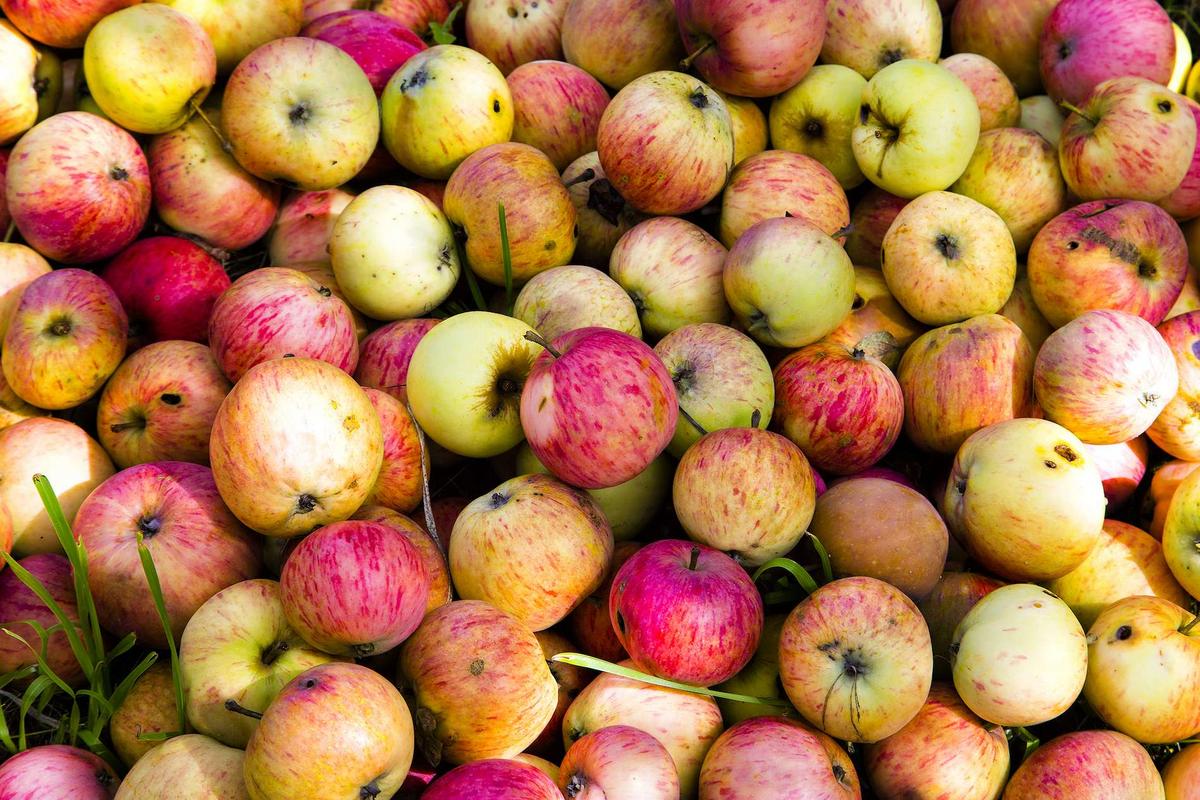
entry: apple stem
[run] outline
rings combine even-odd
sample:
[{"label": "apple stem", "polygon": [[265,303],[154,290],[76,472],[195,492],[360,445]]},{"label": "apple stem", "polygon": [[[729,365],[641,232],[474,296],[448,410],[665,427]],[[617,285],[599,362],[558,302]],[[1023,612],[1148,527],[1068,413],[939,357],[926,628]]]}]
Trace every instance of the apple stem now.
[{"label": "apple stem", "polygon": [[701,424],[696,421],[684,407],[680,403],[679,408],[679,414],[694,428],[699,432],[702,437],[709,433]]},{"label": "apple stem", "polygon": [[524,338],[542,347],[555,358],[559,358],[562,354],[558,351],[546,340],[534,331],[530,330],[525,333]]},{"label": "apple stem", "polygon": [[220,130],[203,111],[199,103],[195,99],[191,99],[190,104],[193,111],[207,126],[218,140],[222,149],[226,152],[232,152],[232,145]]},{"label": "apple stem", "polygon": [[854,230],[854,226],[852,222],[847,224],[838,229],[831,234],[830,237],[836,240],[848,236],[848,234]]},{"label": "apple stem", "polygon": [[120,423],[115,423],[110,426],[110,431],[113,433],[119,433],[131,429],[140,428],[145,426],[145,420],[134,420]]},{"label": "apple stem", "polygon": [[691,549],[690,558],[688,566],[689,571],[695,571],[697,567],[698,559],[701,551],[699,545],[693,545]]},{"label": "apple stem", "polygon": [[715,44],[715,40],[710,38],[704,44],[680,61],[680,68],[685,71],[689,69],[696,58],[700,56]]},{"label": "apple stem", "polygon": [[3,241],[5,243],[9,243],[12,239],[14,233],[16,229],[15,221],[10,221],[5,234]]},{"label": "apple stem", "polygon": [[431,507],[431,496],[429,470],[426,441],[424,431],[417,422],[410,405],[406,404],[410,418],[417,432],[422,483],[422,502],[427,531],[438,547],[438,551],[445,557],[445,552],[438,533]]},{"label": "apple stem", "polygon": [[1064,100],[1058,104],[1069,112],[1074,113],[1087,121],[1094,126],[1098,124],[1098,120],[1081,109],[1068,101]]},{"label": "apple stem", "polygon": [[260,720],[264,717],[262,713],[253,711],[243,706],[235,700],[231,698],[226,700],[224,704],[225,709],[251,718],[256,720]]},{"label": "apple stem", "polygon": [[590,180],[595,177],[595,170],[591,168],[588,168],[572,179],[564,183],[564,187],[570,187]]},{"label": "apple stem", "polygon": [[1188,636],[1200,621],[1200,615],[1194,615],[1190,621],[1180,629],[1180,633]]}]

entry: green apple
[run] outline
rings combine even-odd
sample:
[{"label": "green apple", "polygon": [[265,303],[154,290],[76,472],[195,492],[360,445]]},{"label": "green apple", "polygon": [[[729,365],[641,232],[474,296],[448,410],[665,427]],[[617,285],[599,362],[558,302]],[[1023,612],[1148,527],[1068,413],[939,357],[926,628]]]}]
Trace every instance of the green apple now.
[{"label": "green apple", "polygon": [[83,50],[83,66],[91,96],[110,119],[130,131],[149,134],[165,133],[182,125],[193,112],[193,107],[204,100],[216,80],[216,61],[212,43],[204,29],[188,15],[157,3],[145,3],[120,10],[102,19],[89,34]]},{"label": "green apple", "polygon": [[1066,118],[1065,114],[1054,100],[1047,95],[1036,95],[1020,99],[1020,116],[1019,127],[1039,133],[1051,144],[1057,154],[1063,124]]},{"label": "green apple", "polygon": [[0,145],[14,141],[37,122],[39,114],[38,96],[34,85],[36,72],[39,62],[39,53],[31,42],[6,20],[0,19],[0,63],[5,64],[0,74]]},{"label": "green apple", "polygon": [[405,168],[425,178],[444,180],[471,154],[489,145],[510,141],[514,126],[514,111],[511,93],[504,76],[496,66],[480,53],[458,45],[439,45],[413,55],[389,80],[380,99],[383,139],[388,152]]},{"label": "green apple", "polygon": [[226,75],[247,55],[259,46],[275,39],[298,35],[304,20],[305,0],[155,0],[186,14],[200,24],[208,34],[215,48],[218,70]]},{"label": "green apple", "polygon": [[39,122],[58,112],[63,93],[64,85],[63,63],[53,50],[47,47],[40,47],[39,58],[34,75],[34,87],[38,100],[38,118]]},{"label": "green apple", "polygon": [[853,130],[858,122],[861,97],[867,82],[857,71],[838,64],[824,64],[813,67],[801,81],[773,99],[769,112],[770,138],[774,148],[802,153],[815,158],[831,171],[846,190],[862,183],[865,178],[855,159],[851,143]]},{"label": "green apple", "polygon": [[441,304],[455,287],[461,272],[457,249],[449,222],[437,205],[420,193],[407,187],[385,185],[368,189],[348,204],[336,221],[329,243],[329,257],[339,286],[350,304],[372,318],[389,321],[423,316]]},{"label": "green apple", "polygon": [[407,393],[413,416],[424,431],[438,444],[455,453],[473,458],[485,458],[497,455],[519,444],[524,438],[519,411],[520,399],[525,380],[541,348],[524,337],[531,327],[520,320],[493,312],[473,311],[453,316],[433,327],[420,341],[413,352],[407,377]]},{"label": "green apple", "polygon": [[872,183],[897,196],[911,198],[930,191],[946,189],[962,174],[975,150],[980,131],[980,112],[975,96],[964,82],[945,67],[924,61],[908,59],[884,67],[868,82],[862,93],[860,119],[852,134],[853,153],[861,170]]},{"label": "green apple", "polygon": [[1162,531],[1162,550],[1168,566],[1176,579],[1191,596],[1200,597],[1200,505],[1200,475],[1191,473],[1181,481],[1169,503]]}]

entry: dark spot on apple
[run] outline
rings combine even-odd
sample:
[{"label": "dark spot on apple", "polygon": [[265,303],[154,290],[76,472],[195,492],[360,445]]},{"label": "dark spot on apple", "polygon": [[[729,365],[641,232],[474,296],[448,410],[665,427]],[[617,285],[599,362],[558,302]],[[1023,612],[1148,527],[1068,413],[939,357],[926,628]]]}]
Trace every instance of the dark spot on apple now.
[{"label": "dark spot on apple", "polygon": [[819,139],[824,138],[825,131],[822,123],[818,120],[814,119],[809,119],[804,126],[804,132],[807,137],[814,139]]},{"label": "dark spot on apple", "polygon": [[129,173],[123,167],[115,166],[109,170],[109,175],[112,180],[121,181],[127,180],[129,177]]},{"label": "dark spot on apple", "polygon": [[1060,60],[1065,60],[1072,55],[1072,48],[1070,42],[1064,41],[1058,45],[1058,56]]},{"label": "dark spot on apple", "polygon": [[1156,404],[1159,399],[1159,395],[1147,392],[1141,395],[1139,401],[1143,406],[1148,408]]},{"label": "dark spot on apple", "polygon": [[510,6],[507,10],[507,13],[510,18],[516,18],[519,14],[518,10],[514,7]]},{"label": "dark spot on apple", "polygon": [[490,504],[492,509],[497,509],[505,505],[509,501],[510,496],[501,492],[494,492],[490,498]]},{"label": "dark spot on apple", "polygon": [[1138,273],[1141,278],[1152,278],[1157,276],[1157,269],[1153,263],[1151,263],[1145,259],[1142,259],[1138,265]]},{"label": "dark spot on apple", "polygon": [[583,729],[574,727],[567,731],[567,736],[571,742],[574,742],[586,735],[587,731]]},{"label": "dark spot on apple", "polygon": [[543,249],[547,251],[553,251],[556,247],[556,240],[549,240],[544,244]]},{"label": "dark spot on apple", "polygon": [[403,93],[410,88],[421,88],[430,78],[429,73],[425,67],[421,67],[415,71],[411,76],[401,81],[399,87],[399,91]]},{"label": "dark spot on apple", "polygon": [[138,521],[138,530],[142,533],[145,538],[151,538],[160,531],[162,523],[160,518],[154,515],[143,515]]},{"label": "dark spot on apple", "polygon": [[1195,357],[1200,358],[1200,339],[1196,339],[1193,343],[1191,347],[1192,352]]},{"label": "dark spot on apple", "polygon": [[1158,110],[1163,113],[1169,113],[1173,109],[1174,105],[1170,100],[1165,98],[1159,100],[1156,105]]},{"label": "dark spot on apple", "polygon": [[484,670],[485,666],[484,660],[476,658],[470,663],[469,668],[471,675],[476,676],[481,675]]},{"label": "dark spot on apple", "polygon": [[837,651],[840,646],[840,640],[836,639],[829,642],[824,643],[818,646],[818,650],[823,653],[832,661],[836,661],[836,655]]},{"label": "dark spot on apple", "polygon": [[1058,464],[1054,461],[1049,459],[1045,459],[1043,463],[1047,468],[1052,469],[1057,469]]},{"label": "dark spot on apple", "polygon": [[317,293],[324,297],[331,297],[332,293],[331,289],[323,285],[318,287]]},{"label": "dark spot on apple", "polygon": [[696,108],[702,110],[706,108],[710,105],[710,99],[702,87],[696,87],[688,97],[690,103]]},{"label": "dark spot on apple", "polygon": [[836,781],[845,784],[846,772],[844,768],[840,765],[835,764],[832,768],[832,773]]},{"label": "dark spot on apple", "polygon": [[602,178],[590,184],[587,203],[587,207],[595,212],[611,225],[618,225],[621,214],[625,207],[625,200],[615,189],[607,179]]},{"label": "dark spot on apple", "polygon": [[106,771],[100,770],[95,773],[95,778],[98,784],[99,784],[103,787],[107,787],[111,786],[114,780],[113,775]]},{"label": "dark spot on apple", "polygon": [[569,779],[565,788],[565,794],[568,800],[572,800],[582,793],[586,787],[583,777],[578,773],[573,773]]},{"label": "dark spot on apple", "polygon": [[967,487],[967,483],[966,479],[960,479],[956,481],[955,486],[956,491],[960,494],[965,494]]},{"label": "dark spot on apple", "polygon": [[499,99],[494,99],[492,109],[494,113],[500,113],[501,109],[501,105]]},{"label": "dark spot on apple", "polygon": [[299,496],[296,503],[297,513],[304,514],[310,513],[316,508],[317,504],[316,498],[306,493]]},{"label": "dark spot on apple", "polygon": [[880,53],[879,62],[881,66],[887,66],[904,59],[904,52],[898,48],[889,48]]},{"label": "dark spot on apple", "polygon": [[46,328],[44,332],[53,336],[60,337],[68,335],[72,329],[72,324],[69,318],[61,317],[56,319]]},{"label": "dark spot on apple", "polygon": [[1119,641],[1124,641],[1130,639],[1134,633],[1130,625],[1123,625],[1118,628],[1115,633],[1115,638]]},{"label": "dark spot on apple", "polygon": [[953,260],[960,257],[961,252],[956,238],[949,234],[942,233],[937,236],[935,240],[935,247],[946,259]]},{"label": "dark spot on apple", "polygon": [[182,397],[176,393],[165,393],[160,396],[160,400],[165,404],[173,406],[179,405],[182,401]]},{"label": "dark spot on apple", "polygon": [[290,109],[288,116],[290,122],[294,125],[300,125],[305,123],[311,119],[312,114],[310,106],[305,102],[299,102]]},{"label": "dark spot on apple", "polygon": [[32,85],[36,95],[40,100],[44,95],[49,86],[49,78],[43,77],[35,80]]},{"label": "dark spot on apple", "polygon": [[1077,249],[1080,245],[1078,241],[1071,240],[1067,244],[1067,249],[1072,251]]},{"label": "dark spot on apple", "polygon": [[295,354],[293,353],[286,353],[281,357],[284,358],[295,358]]},{"label": "dark spot on apple", "polygon": [[696,374],[694,366],[689,362],[685,362],[676,369],[671,377],[678,393],[686,393],[692,388]]},{"label": "dark spot on apple", "polygon": [[274,642],[262,651],[261,660],[264,665],[271,665],[282,655],[290,649],[290,645],[287,641],[279,640]]},{"label": "dark spot on apple", "polygon": [[626,631],[626,623],[622,613],[619,609],[615,614],[614,618],[616,629],[618,634],[623,637]]},{"label": "dark spot on apple", "polygon": [[850,678],[855,679],[867,673],[867,667],[853,649],[849,649],[843,655],[843,674]]},{"label": "dark spot on apple", "polygon": [[318,683],[316,679],[311,677],[309,677],[301,680],[299,684],[300,688],[305,689],[311,689],[315,687]]},{"label": "dark spot on apple", "polygon": [[363,643],[352,645],[350,648],[355,658],[364,658],[370,656],[375,652],[376,648],[373,643]]}]

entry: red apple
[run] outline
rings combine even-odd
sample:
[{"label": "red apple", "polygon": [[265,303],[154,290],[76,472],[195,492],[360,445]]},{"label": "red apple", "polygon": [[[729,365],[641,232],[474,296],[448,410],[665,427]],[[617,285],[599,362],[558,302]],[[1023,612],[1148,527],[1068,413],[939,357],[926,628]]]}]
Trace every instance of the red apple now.
[{"label": "red apple", "polygon": [[[1200,143],[1193,153],[1192,161],[1188,171],[1180,185],[1173,191],[1156,202],[1176,219],[1184,220],[1200,216]],[[1200,105],[1191,98],[1184,95],[1183,100],[1199,127],[1200,125]]]},{"label": "red apple", "polygon": [[679,777],[672,756],[653,735],[626,725],[613,725],[585,735],[573,742],[561,764],[558,789],[569,800],[674,800],[680,797]]},{"label": "red apple", "polygon": [[1024,97],[1035,94],[1042,88],[1038,62],[1039,39],[1046,18],[1060,0],[957,0],[949,20],[949,35],[953,53],[978,53],[998,65],[1012,82],[1019,96]]},{"label": "red apple", "polygon": [[1145,474],[1150,454],[1150,446],[1145,436],[1139,436],[1124,442],[1107,445],[1097,445],[1085,444],[1085,451],[1096,466],[1100,474],[1110,513],[1122,507],[1137,489]]},{"label": "red apple", "polygon": [[0,9],[9,20],[25,34],[38,41],[56,48],[78,48],[82,47],[91,28],[104,17],[120,9],[136,4],[142,0],[0,0]]},{"label": "red apple", "polygon": [[109,765],[97,755],[73,746],[63,745],[43,745],[30,748],[13,756],[0,765],[0,797],[9,800],[111,800],[115,797],[120,780]]},{"label": "red apple", "polygon": [[1085,730],[1059,736],[1044,744],[1022,763],[1012,776],[1005,790],[1004,800],[1107,800],[1114,799],[1165,800],[1163,783],[1147,751],[1133,739],[1115,731],[1105,730]]},{"label": "red apple", "polygon": [[422,497],[423,475],[428,475],[428,455],[425,456],[423,471],[422,451],[417,427],[406,407],[401,401],[379,390],[363,388],[380,418],[384,437],[384,454],[382,467],[369,500],[404,513],[411,512],[420,502]]},{"label": "red apple", "polygon": [[505,800],[561,800],[562,795],[552,780],[536,767],[515,760],[494,758],[475,761],[456,767],[432,782],[420,796],[422,800],[473,800],[502,793]]},{"label": "red apple", "polygon": [[467,44],[490,60],[507,76],[524,64],[540,60],[562,60],[563,51],[561,29],[570,0],[474,0],[465,7],[465,27]]},{"label": "red apple", "polygon": [[720,240],[729,249],[746,229],[767,218],[787,216],[800,218],[811,223],[830,236],[842,235],[850,220],[850,211],[844,190],[831,172],[817,160],[807,155],[781,150],[768,150],[745,159],[731,174],[721,199]]},{"label": "red apple", "polygon": [[[7,674],[38,663],[38,653],[44,645],[46,663],[67,685],[80,686],[86,681],[83,669],[77,660],[65,632],[59,630],[49,635],[45,643],[36,629],[24,623],[35,622],[45,630],[59,624],[58,619],[36,594],[21,581],[12,569],[2,569],[0,573],[0,623],[4,628],[21,637],[24,641],[5,634],[0,642],[0,673]],[[46,553],[24,557],[17,563],[38,580],[69,620],[78,621],[75,587],[70,563],[64,555]]]},{"label": "red apple", "polygon": [[313,261],[329,262],[328,243],[334,226],[343,209],[353,200],[355,195],[339,188],[319,191],[293,193],[284,200],[269,239],[270,263],[275,266],[287,266],[297,263]]},{"label": "red apple", "polygon": [[326,14],[306,24],[299,34],[334,44],[352,57],[367,76],[377,96],[381,94],[391,76],[412,55],[426,48],[426,44],[417,34],[396,19],[374,11],[350,9]]},{"label": "red apple", "polygon": [[919,608],[929,628],[934,656],[934,677],[940,680],[948,680],[951,676],[950,663],[951,653],[950,649],[957,625],[971,608],[984,596],[1003,585],[1001,582],[985,575],[965,572],[948,571],[943,573],[928,596],[919,601]]},{"label": "red apple", "polygon": [[[514,105],[514,121],[513,140],[536,147],[544,152],[560,172],[575,160],[596,149],[596,135],[601,117],[609,102],[608,93],[597,80],[581,68],[560,61],[538,60],[523,64],[506,76]],[[489,0],[476,0],[476,5],[482,5]],[[503,0],[503,5],[511,7],[510,0]],[[540,5],[547,5],[546,0],[539,0]]]},{"label": "red apple", "polygon": [[[426,613],[452,600],[452,584],[446,557],[433,537],[418,523],[405,515],[380,505],[368,505],[363,506],[353,515],[352,519],[376,522],[391,528],[405,537],[416,549],[425,567],[429,583],[429,590],[426,608]],[[284,540],[291,543],[296,540]]]},{"label": "red apple", "polygon": [[414,349],[421,339],[439,320],[431,318],[393,321],[373,331],[360,343],[360,355],[354,376],[362,386],[386,392],[402,403],[407,401],[406,383],[409,363]]},{"label": "red apple", "polygon": [[872,185],[859,199],[853,209],[845,245],[846,251],[856,266],[879,268],[881,263],[883,239],[895,218],[908,203],[908,199],[898,197]]}]

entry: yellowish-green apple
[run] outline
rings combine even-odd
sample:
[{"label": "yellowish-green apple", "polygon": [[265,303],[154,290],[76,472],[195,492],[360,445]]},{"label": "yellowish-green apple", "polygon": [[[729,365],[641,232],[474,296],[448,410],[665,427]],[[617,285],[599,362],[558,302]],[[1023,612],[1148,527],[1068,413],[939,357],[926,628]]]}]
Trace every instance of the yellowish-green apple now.
[{"label": "yellowish-green apple", "polygon": [[513,309],[513,316],[525,322],[549,341],[568,331],[585,327],[610,327],[641,339],[642,330],[637,310],[631,298],[618,283],[600,270],[585,266],[559,266],[536,275],[518,292]]},{"label": "yellowish-green apple", "polygon": [[995,423],[971,435],[958,450],[940,507],[949,528],[979,564],[995,575],[1012,580],[1049,580],[1063,576],[1083,563],[1097,542],[1103,523],[1106,504],[1100,475],[1077,437],[1061,426],[1045,419],[1021,418]]},{"label": "yellowish-green apple", "polygon": [[966,705],[984,720],[1006,726],[1027,726],[1049,721],[1067,710],[1082,691],[1088,667],[1088,648],[1084,631],[1068,605],[1044,587],[1019,582],[996,588],[977,602],[958,625],[950,648],[954,685]]},{"label": "yellowish-green apple", "polygon": [[39,52],[30,41],[7,20],[0,20],[0,59],[5,65],[3,73],[0,77],[0,145],[12,142],[37,122],[39,113],[38,98],[35,86],[36,73],[40,58]]},{"label": "yellowish-green apple", "polygon": [[178,729],[178,714],[170,665],[164,661],[158,661],[135,681],[122,702],[115,710],[110,720],[109,731],[116,753],[127,767],[131,767],[153,749],[163,743],[150,738],[140,738],[145,734],[172,733]]},{"label": "yellowish-green apple", "polygon": [[186,733],[154,744],[159,745],[133,768],[121,782],[117,793],[122,800],[152,800],[163,797],[220,798],[224,800],[249,800],[243,777],[244,751],[223,744],[202,734]]},{"label": "yellowish-green apple", "polygon": [[812,156],[782,150],[769,150],[747,159],[733,170],[722,194],[719,233],[722,244],[731,248],[743,232],[754,224],[770,217],[791,216],[809,221],[831,237],[842,236],[850,220],[850,208],[844,192],[833,173]]},{"label": "yellowish-green apple", "polygon": [[754,100],[725,93],[714,89],[725,102],[731,118],[734,147],[734,166],[749,157],[765,150],[768,144],[768,123],[767,116]]},{"label": "yellowish-green apple", "polygon": [[304,0],[152,0],[170,6],[196,20],[209,35],[215,50],[218,71],[227,75],[244,58],[256,48],[273,40],[298,34],[303,23]]},{"label": "yellowish-green apple", "polygon": [[91,96],[109,118],[130,131],[149,134],[165,133],[182,125],[205,98],[216,80],[216,62],[212,42],[202,27],[190,16],[158,3],[144,3],[121,10],[102,19],[89,33],[83,52],[83,67]]},{"label": "yellowish-green apple", "polygon": [[737,320],[757,342],[765,346],[796,348],[817,341],[835,329],[850,312],[854,294],[855,276],[849,257],[838,243],[811,223],[796,218],[783,217],[763,220],[744,232],[727,256],[723,276],[726,297]]},{"label": "yellowish-green apple", "polygon": [[412,354],[407,377],[407,395],[414,417],[423,430],[438,444],[458,454],[476,458],[490,457],[511,449],[524,438],[519,415],[520,399],[525,380],[541,348],[525,338],[530,326],[519,320],[493,312],[473,311],[453,316],[434,327],[421,339]]},{"label": "yellowish-green apple", "polygon": [[855,159],[868,180],[890,193],[907,198],[949,187],[964,171],[975,149],[980,131],[979,107],[969,87],[946,67],[924,61],[908,59],[886,66],[869,80],[862,94],[859,121],[852,132],[852,146]]},{"label": "yellowish-green apple", "polygon": [[1200,597],[1200,547],[1196,546],[1200,539],[1200,475],[1193,471],[1179,483],[1170,500],[1162,530],[1162,544],[1164,557],[1175,578],[1192,597]]},{"label": "yellowish-green apple", "polygon": [[985,57],[976,53],[965,52],[952,55],[937,62],[961,78],[975,96],[980,112],[981,130],[986,131],[995,128],[1016,126],[1020,119],[1020,106],[1015,88],[1001,69],[994,63]]},{"label": "yellowish-green apple", "polygon": [[938,0],[829,0],[826,7],[828,23],[821,51],[822,63],[848,66],[869,79],[889,65],[905,59],[936,61],[942,46],[943,22]]},{"label": "yellowish-green apple", "polygon": [[808,155],[820,161],[837,179],[845,190],[863,183],[864,176],[854,157],[851,143],[852,133],[858,121],[860,101],[867,80],[851,68],[837,64],[822,64],[812,68],[801,81],[772,100],[769,114],[770,138],[773,147]]},{"label": "yellowish-green apple", "polygon": [[1039,133],[1051,144],[1057,155],[1063,124],[1067,116],[1054,100],[1047,95],[1035,95],[1021,99],[1020,104],[1021,109],[1020,114],[1019,127]]},{"label": "yellowish-green apple", "polygon": [[391,76],[380,99],[383,141],[389,153],[405,168],[425,178],[446,180],[469,155],[489,145],[510,141],[514,127],[514,110],[511,92],[502,72],[479,52],[457,45],[438,45],[413,56]]}]

